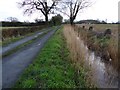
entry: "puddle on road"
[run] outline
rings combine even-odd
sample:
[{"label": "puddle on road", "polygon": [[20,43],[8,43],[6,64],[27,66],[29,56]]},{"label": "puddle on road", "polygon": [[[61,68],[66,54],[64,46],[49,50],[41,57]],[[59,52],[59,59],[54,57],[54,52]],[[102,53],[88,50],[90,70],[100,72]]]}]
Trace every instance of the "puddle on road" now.
[{"label": "puddle on road", "polygon": [[40,46],[42,44],[40,43],[37,45]]},{"label": "puddle on road", "polygon": [[117,88],[118,86],[118,74],[116,70],[114,70],[114,68],[110,65],[106,63],[102,62],[101,58],[97,56],[95,56],[95,53],[91,51],[90,52],[85,44],[84,46],[84,42],[78,37],[76,37],[76,38],[80,44],[80,48],[84,49],[85,51],[84,50],[85,54],[84,53],[85,61],[85,66],[87,66],[90,70],[89,74],[91,74],[88,76],[92,76],[90,78],[92,79],[93,83],[95,83],[98,88]]},{"label": "puddle on road", "polygon": [[36,36],[38,35],[34,36],[36,38],[39,36]]}]

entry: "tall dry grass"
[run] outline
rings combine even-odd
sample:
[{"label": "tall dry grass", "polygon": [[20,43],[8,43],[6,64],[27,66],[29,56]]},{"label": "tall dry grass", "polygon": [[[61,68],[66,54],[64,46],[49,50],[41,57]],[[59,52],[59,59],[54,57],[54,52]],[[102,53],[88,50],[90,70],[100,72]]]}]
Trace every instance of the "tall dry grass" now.
[{"label": "tall dry grass", "polygon": [[[69,25],[65,25],[64,28],[64,35],[66,39],[68,47],[71,53],[70,53],[72,57],[71,57],[74,62],[77,63],[81,63],[82,66],[84,64],[82,64],[85,58],[84,55],[85,53],[83,49],[82,51],[82,47],[81,49],[79,43],[81,42],[78,42],[76,35],[76,31],[75,33],[74,28]],[[80,52],[81,51],[83,52]]]},{"label": "tall dry grass", "polygon": [[73,27],[70,25],[64,25],[64,30],[63,31],[67,44],[68,49],[69,47],[70,52],[70,56],[72,60],[72,61],[74,64],[75,68],[79,69],[78,70],[78,73],[80,69],[81,71],[81,68],[85,70],[86,70],[86,77],[85,77],[87,84],[88,82],[89,87],[95,87],[93,85],[96,85],[92,83],[94,82],[91,82],[91,79],[88,74],[89,68],[90,70],[88,63],[87,66],[89,67],[86,67],[85,63],[86,64],[85,60],[87,56],[86,57],[87,53],[87,52],[85,48],[87,48],[83,45],[83,41],[80,40],[78,36],[78,34],[75,30],[74,27]]}]

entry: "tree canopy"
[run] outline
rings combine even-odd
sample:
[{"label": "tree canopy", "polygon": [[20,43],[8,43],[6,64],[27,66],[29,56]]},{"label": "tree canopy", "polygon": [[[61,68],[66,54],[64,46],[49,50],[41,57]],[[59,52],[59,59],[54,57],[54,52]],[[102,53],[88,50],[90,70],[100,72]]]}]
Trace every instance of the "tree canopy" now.
[{"label": "tree canopy", "polygon": [[44,15],[46,23],[48,22],[48,16],[51,12],[53,8],[54,10],[55,5],[56,6],[58,2],[55,0],[24,0],[21,2],[19,2],[20,8],[24,8],[24,14],[28,14],[29,15],[36,11],[36,10],[39,11]]}]

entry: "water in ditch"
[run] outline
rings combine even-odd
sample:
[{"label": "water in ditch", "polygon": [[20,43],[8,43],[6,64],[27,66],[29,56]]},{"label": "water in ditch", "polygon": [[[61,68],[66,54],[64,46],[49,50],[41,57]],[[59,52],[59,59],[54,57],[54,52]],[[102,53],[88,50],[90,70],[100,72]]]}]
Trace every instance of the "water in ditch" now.
[{"label": "water in ditch", "polygon": [[77,37],[75,38],[79,41],[77,42],[80,42],[80,48],[84,49],[85,55],[84,53],[85,57],[84,55],[85,59],[85,66],[87,66],[90,70],[89,75],[93,83],[99,88],[118,88],[118,73],[111,65],[104,62],[103,63],[101,59],[98,55],[97,57],[94,52],[90,51],[84,43],[80,38],[81,37]]}]

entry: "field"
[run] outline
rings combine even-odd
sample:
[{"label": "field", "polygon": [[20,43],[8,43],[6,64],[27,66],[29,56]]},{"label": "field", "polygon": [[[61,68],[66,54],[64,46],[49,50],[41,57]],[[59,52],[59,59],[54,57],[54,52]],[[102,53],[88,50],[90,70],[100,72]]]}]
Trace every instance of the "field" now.
[{"label": "field", "polygon": [[96,29],[94,30],[100,31],[104,31],[104,30],[109,28],[110,29],[119,31],[118,30],[118,24],[78,24],[76,25],[81,26],[85,25],[87,29],[88,28],[90,27],[88,26],[92,26]]},{"label": "field", "polygon": [[118,38],[118,24],[76,24],[81,27],[84,26],[87,28],[85,29],[89,29],[90,26],[93,26],[95,31],[102,32],[106,30],[107,29],[111,29],[112,30],[112,34],[117,37],[115,38]]},{"label": "field", "polygon": [[1,30],[6,30],[19,28],[28,28],[26,27],[0,27],[1,28],[3,29]]}]

